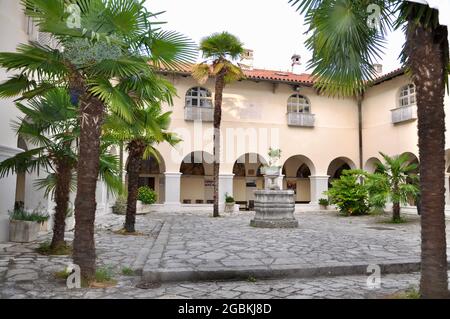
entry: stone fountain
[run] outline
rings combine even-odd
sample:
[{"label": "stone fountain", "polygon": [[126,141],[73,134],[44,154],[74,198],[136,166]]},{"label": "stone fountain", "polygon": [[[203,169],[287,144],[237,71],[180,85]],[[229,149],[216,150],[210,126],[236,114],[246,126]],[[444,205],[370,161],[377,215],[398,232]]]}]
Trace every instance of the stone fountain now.
[{"label": "stone fountain", "polygon": [[294,216],[295,206],[295,192],[291,190],[282,190],[278,182],[281,177],[280,170],[282,168],[273,164],[278,161],[281,156],[281,151],[270,149],[269,153],[270,161],[269,165],[263,168],[266,179],[266,185],[265,190],[261,190],[255,191],[255,217],[250,223],[251,226],[259,228],[297,228],[299,224],[298,223]]}]

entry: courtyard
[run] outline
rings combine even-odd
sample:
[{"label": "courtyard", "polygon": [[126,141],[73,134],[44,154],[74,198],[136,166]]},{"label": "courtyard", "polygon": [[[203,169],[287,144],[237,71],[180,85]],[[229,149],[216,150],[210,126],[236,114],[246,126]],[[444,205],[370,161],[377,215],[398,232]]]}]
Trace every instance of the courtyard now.
[{"label": "courtyard", "polygon": [[[209,212],[183,213],[155,213],[138,216],[136,224],[138,235],[124,236],[117,232],[121,229],[124,217],[111,214],[99,217],[96,222],[97,266],[111,273],[115,283],[104,287],[68,289],[64,280],[54,276],[72,262],[70,256],[45,256],[37,253],[38,242],[26,244],[0,243],[0,298],[240,298],[390,298],[400,291],[417,288],[419,283],[420,221],[416,215],[408,215],[406,224],[390,224],[388,215],[356,217],[342,217],[334,210],[295,213],[300,225],[298,229],[255,229],[248,225],[254,213],[244,212],[224,215],[220,218],[211,218]],[[367,265],[379,265],[381,269],[381,287],[370,288],[367,284]],[[47,235],[40,235],[39,243],[49,240]],[[74,233],[69,232],[65,234],[70,242]]]}]

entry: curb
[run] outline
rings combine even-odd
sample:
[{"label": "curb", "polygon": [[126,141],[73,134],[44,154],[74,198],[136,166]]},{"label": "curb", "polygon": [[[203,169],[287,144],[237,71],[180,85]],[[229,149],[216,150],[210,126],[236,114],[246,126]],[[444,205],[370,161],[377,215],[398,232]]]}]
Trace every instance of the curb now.
[{"label": "curb", "polygon": [[[137,276],[138,275],[142,275],[143,271],[143,269],[148,258],[150,256],[151,250],[156,242],[159,236],[158,232],[158,236],[155,240],[146,245],[140,250],[138,255],[132,265],[131,268]],[[161,231],[164,226],[166,222],[164,220],[159,227],[157,226],[159,228],[159,232],[162,232]]]},{"label": "curb", "polygon": [[403,262],[390,262],[381,264],[373,263],[365,263],[349,265],[342,263],[316,267],[279,266],[275,268],[265,267],[267,266],[249,268],[239,267],[224,269],[194,270],[190,269],[166,269],[145,267],[142,276],[143,281],[154,282],[171,282],[194,281],[238,280],[247,280],[252,277],[256,279],[304,278],[325,277],[361,275],[367,276],[372,274],[366,271],[370,265],[379,265],[381,269],[381,275],[392,274],[398,274],[415,272],[419,272],[421,268],[420,261],[407,261]]}]

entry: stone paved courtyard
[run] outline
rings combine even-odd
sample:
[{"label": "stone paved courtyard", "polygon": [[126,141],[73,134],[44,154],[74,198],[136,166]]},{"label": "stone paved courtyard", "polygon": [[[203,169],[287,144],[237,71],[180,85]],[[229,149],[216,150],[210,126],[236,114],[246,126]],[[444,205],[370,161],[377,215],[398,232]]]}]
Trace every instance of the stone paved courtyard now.
[{"label": "stone paved courtyard", "polygon": [[[70,261],[69,257],[39,255],[34,251],[38,244],[0,244],[0,298],[383,298],[387,295],[418,285],[419,273],[382,275],[382,288],[373,290],[366,287],[367,276],[363,273],[350,276],[302,278],[283,278],[267,280],[249,278],[238,281],[167,282],[154,289],[140,289],[135,286],[142,281],[140,275],[124,276],[121,271],[126,267],[144,271],[151,266],[164,271],[178,272],[188,269],[192,272],[215,269],[277,269],[285,267],[313,267],[325,265],[348,265],[364,263],[407,262],[418,259],[420,249],[419,242],[419,219],[412,215],[408,224],[394,225],[382,223],[387,217],[360,217],[348,218],[338,217],[335,212],[309,212],[296,215],[300,222],[300,228],[293,230],[273,230],[254,229],[248,225],[253,214],[245,213],[214,219],[207,213],[175,214],[152,214],[138,217],[136,226],[141,236],[124,236],[112,232],[121,228],[123,217],[112,215],[102,217],[97,220],[96,241],[99,267],[109,267],[118,283],[115,287],[107,288],[68,290],[63,280],[55,278],[54,273],[63,270]],[[47,236],[42,236],[39,241],[45,241]],[[71,232],[66,235],[71,240]]]}]

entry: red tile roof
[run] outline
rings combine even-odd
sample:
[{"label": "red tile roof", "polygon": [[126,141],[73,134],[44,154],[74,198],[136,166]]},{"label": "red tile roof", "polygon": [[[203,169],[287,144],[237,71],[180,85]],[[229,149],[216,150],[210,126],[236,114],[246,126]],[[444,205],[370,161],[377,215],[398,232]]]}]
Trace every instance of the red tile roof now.
[{"label": "red tile roof", "polygon": [[[297,74],[290,72],[277,71],[273,70],[257,69],[253,69],[251,70],[243,70],[245,75],[247,79],[251,80],[260,81],[265,81],[278,82],[292,84],[301,84],[309,86],[313,86],[314,82],[312,75],[303,73],[304,74]],[[388,73],[383,75],[379,77],[372,81],[371,85],[376,85],[401,75],[405,74],[405,68],[400,68]],[[190,75],[192,69],[192,65],[184,65],[175,70],[161,69],[161,73],[170,73],[172,72],[177,74]]]},{"label": "red tile roof", "polygon": [[[259,69],[253,69],[251,70],[243,70],[244,73],[247,79],[261,81],[267,81],[280,82],[294,84],[302,84],[312,86],[314,82],[310,74],[296,74],[289,72]],[[191,74],[192,65],[184,65],[175,70],[162,69],[161,72],[166,73],[172,72],[178,74],[188,75]]]}]

